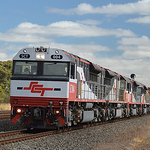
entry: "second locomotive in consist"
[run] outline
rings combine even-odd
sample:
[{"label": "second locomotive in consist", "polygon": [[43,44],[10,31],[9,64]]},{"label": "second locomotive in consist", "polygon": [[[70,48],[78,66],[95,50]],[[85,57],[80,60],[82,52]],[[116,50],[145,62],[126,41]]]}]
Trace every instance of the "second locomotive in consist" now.
[{"label": "second locomotive in consist", "polygon": [[39,47],[41,48],[24,48],[17,53],[13,59],[13,68],[11,82],[11,94],[10,98],[11,106],[11,122],[15,124],[18,122],[23,126],[27,128],[58,128],[68,126],[76,125],[80,123],[105,121],[116,118],[128,117],[138,115],[146,114],[150,112],[150,104],[149,91],[146,86],[134,80],[121,75],[108,69],[106,69],[76,55],[71,54],[63,50],[57,49]]}]

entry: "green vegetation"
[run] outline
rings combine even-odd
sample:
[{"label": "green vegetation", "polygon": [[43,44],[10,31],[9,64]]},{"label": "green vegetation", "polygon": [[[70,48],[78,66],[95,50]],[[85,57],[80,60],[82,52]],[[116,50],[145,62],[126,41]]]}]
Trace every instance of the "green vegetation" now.
[{"label": "green vegetation", "polygon": [[10,82],[12,70],[12,61],[8,60],[10,61],[0,61],[0,103],[6,103],[10,102]]}]

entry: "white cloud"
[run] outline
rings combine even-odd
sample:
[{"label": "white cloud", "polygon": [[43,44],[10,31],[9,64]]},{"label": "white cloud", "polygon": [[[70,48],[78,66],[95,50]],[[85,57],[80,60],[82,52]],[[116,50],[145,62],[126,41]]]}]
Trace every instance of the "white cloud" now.
[{"label": "white cloud", "polygon": [[17,52],[18,51],[21,49],[23,49],[21,48],[26,46],[24,45],[18,45],[20,46],[10,43],[12,44],[8,44],[8,43],[2,46],[1,44],[0,51],[0,61],[12,60],[12,59]]},{"label": "white cloud", "polygon": [[77,15],[94,14],[104,14],[115,15],[132,14],[149,15],[150,15],[150,0],[141,0],[134,3],[118,4],[111,4],[111,3],[105,6],[99,7],[94,7],[91,5],[86,3],[82,3],[80,4],[75,8],[70,9],[66,10],[64,9],[48,8],[47,11],[51,13],[56,13],[68,15],[79,14]]},{"label": "white cloud", "polygon": [[122,40],[118,42],[123,45],[118,46],[117,49],[122,50],[124,51],[123,56],[124,57],[128,59],[134,59],[145,58],[149,58],[150,56],[150,39],[146,36],[141,36],[143,37],[135,38],[137,37],[131,38],[122,38]]},{"label": "white cloud", "polygon": [[43,42],[50,41],[48,39],[41,37],[37,35],[29,34],[30,33],[23,34],[19,33],[21,34],[18,34],[14,32],[6,32],[8,33],[3,33],[5,34],[0,33],[0,41],[12,42],[16,42],[20,43],[18,42],[28,43],[33,42],[31,43],[38,42]]},{"label": "white cloud", "polygon": [[2,52],[0,52],[0,61],[4,61],[9,59],[8,55],[6,53]]},{"label": "white cloud", "polygon": [[127,20],[126,22],[140,23],[149,24],[150,24],[150,16],[144,16],[146,17],[141,17]]},{"label": "white cloud", "polygon": [[97,25],[101,24],[101,21],[89,19],[85,20],[78,20],[77,23],[88,25]]},{"label": "white cloud", "polygon": [[61,36],[67,36],[84,37],[92,37],[103,36],[114,35],[118,37],[123,36],[135,36],[135,34],[131,31],[130,30],[116,29],[109,30],[101,28],[94,26],[83,25],[83,24],[73,22],[69,21],[62,21],[54,23],[53,23],[50,25],[49,25],[51,33],[50,31],[50,33],[54,35]]},{"label": "white cloud", "polygon": [[122,40],[118,42],[123,45],[137,45],[150,46],[150,38],[146,36],[143,36],[138,38],[137,37],[133,37],[129,38],[131,37],[127,38],[122,38]]},{"label": "white cloud", "polygon": [[128,30],[120,29],[114,29],[110,30],[96,27],[96,26],[85,25],[80,23],[68,21],[59,21],[61,22],[56,22],[51,24],[47,26],[41,26],[39,25],[26,22],[20,24],[15,28],[10,30],[5,33],[0,33],[0,41],[13,42],[35,43],[43,42],[47,42],[54,41],[49,37],[53,36],[57,36],[61,37],[64,36],[83,37],[92,37],[105,36],[114,35],[118,37],[123,36],[135,36],[135,35],[132,31]]},{"label": "white cloud", "polygon": [[150,57],[150,51],[149,51],[136,50],[132,51],[125,51],[123,55],[125,58],[132,59],[136,59],[134,58],[139,59],[144,58],[144,59],[148,57]]}]

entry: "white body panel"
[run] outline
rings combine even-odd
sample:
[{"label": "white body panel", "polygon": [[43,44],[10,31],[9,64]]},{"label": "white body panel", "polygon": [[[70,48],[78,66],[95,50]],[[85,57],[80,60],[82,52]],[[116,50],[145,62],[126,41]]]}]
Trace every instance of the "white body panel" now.
[{"label": "white body panel", "polygon": [[136,102],[136,100],[133,94],[133,97],[132,102]]},{"label": "white body panel", "polygon": [[[118,101],[120,99],[116,96],[120,94],[118,93],[117,92],[117,87],[118,89],[117,85],[117,81],[115,78],[114,81],[113,86],[109,93],[106,97],[106,100]],[[118,83],[118,85],[119,85],[119,84]]]},{"label": "white body panel", "polygon": [[[11,96],[15,96],[28,97],[42,97],[59,98],[68,98],[69,96],[69,82],[56,81],[33,81],[23,80],[25,81],[19,80],[12,80],[11,83]],[[25,87],[30,89],[24,89]],[[32,82],[34,84],[31,84]],[[44,91],[42,90],[45,89]],[[36,84],[34,83],[36,82]],[[31,88],[30,86],[31,85]]]},{"label": "white body panel", "polygon": [[84,99],[97,99],[97,97],[92,91],[89,87],[85,79],[85,77],[84,73],[83,68],[79,67],[77,67],[77,70],[80,76],[81,86],[81,95],[79,95],[79,98]]}]

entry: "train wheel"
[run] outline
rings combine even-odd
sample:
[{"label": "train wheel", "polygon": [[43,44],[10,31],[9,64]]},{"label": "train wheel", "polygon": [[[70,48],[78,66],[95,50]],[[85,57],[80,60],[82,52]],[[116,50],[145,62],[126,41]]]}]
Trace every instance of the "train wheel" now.
[{"label": "train wheel", "polygon": [[105,120],[105,116],[102,111],[100,115],[100,119],[103,123]]}]

